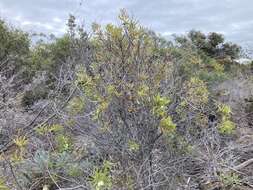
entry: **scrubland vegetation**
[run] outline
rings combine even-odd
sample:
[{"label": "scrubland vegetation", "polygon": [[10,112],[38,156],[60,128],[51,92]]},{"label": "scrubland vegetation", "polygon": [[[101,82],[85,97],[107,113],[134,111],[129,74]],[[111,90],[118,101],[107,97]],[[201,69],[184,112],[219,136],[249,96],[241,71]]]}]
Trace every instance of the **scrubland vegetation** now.
[{"label": "scrubland vegetation", "polygon": [[192,30],[184,36],[175,36],[174,41],[169,41],[152,31],[148,30],[122,10],[119,15],[119,25],[109,24],[105,26],[92,24],[92,32],[87,33],[84,28],[77,25],[74,16],[70,16],[68,22],[68,30],[64,36],[38,42],[34,45],[31,38],[27,33],[9,26],[2,20],[0,24],[0,189],[7,190],[53,190],[57,189],[132,190],[208,190],[253,189],[253,64],[241,65],[236,62],[243,50],[238,45],[226,41],[223,35],[214,32],[207,34]]}]

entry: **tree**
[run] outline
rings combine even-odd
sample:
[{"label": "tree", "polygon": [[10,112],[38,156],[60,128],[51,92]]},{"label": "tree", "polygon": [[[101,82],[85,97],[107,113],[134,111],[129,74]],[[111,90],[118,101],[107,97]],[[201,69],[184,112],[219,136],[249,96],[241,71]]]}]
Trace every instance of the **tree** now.
[{"label": "tree", "polygon": [[188,33],[186,37],[176,37],[176,41],[180,44],[183,45],[187,45],[185,44],[191,45],[195,48],[199,50],[203,53],[213,58],[218,59],[229,59],[232,61],[239,57],[241,49],[239,45],[229,42],[225,42],[224,36],[215,32],[214,32],[207,34],[207,35],[199,31],[198,31],[193,30]]}]

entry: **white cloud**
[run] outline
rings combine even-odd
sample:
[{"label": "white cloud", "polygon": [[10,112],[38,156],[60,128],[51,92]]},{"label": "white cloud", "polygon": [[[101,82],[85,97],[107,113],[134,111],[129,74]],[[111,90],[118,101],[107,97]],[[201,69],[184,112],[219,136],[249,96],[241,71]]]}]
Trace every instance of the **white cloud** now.
[{"label": "white cloud", "polygon": [[22,21],[20,24],[23,26],[33,25],[33,23],[29,21]]},{"label": "white cloud", "polygon": [[54,17],[53,20],[53,22],[59,23],[63,22],[62,19],[58,18],[59,17]]}]

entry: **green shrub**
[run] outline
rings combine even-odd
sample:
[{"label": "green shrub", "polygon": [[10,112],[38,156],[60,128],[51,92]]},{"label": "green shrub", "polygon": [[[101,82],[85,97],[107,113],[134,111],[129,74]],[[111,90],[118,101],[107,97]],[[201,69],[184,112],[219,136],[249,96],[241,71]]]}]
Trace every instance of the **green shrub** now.
[{"label": "green shrub", "polygon": [[240,178],[239,175],[238,175],[234,173],[230,173],[226,174],[222,174],[220,175],[220,179],[224,186],[226,187],[230,187],[234,186],[239,185],[242,183]]},{"label": "green shrub", "polygon": [[231,117],[232,111],[230,107],[231,106],[229,106],[225,104],[218,104],[218,112],[220,113],[221,117],[221,121],[218,127],[218,129],[221,134],[230,135],[234,133],[235,131],[236,126],[234,122],[232,120],[231,122]]},{"label": "green shrub", "polygon": [[110,176],[111,164],[107,160],[100,169],[96,168],[93,173],[91,182],[93,187],[96,189],[94,190],[102,190],[111,189],[112,184],[112,180]]},{"label": "green shrub", "polygon": [[160,127],[165,131],[173,131],[171,132],[175,131],[176,127],[176,126],[173,122],[171,117],[169,116],[166,117],[161,119],[160,123]]},{"label": "green shrub", "polygon": [[63,153],[41,150],[37,150],[31,158],[26,159],[20,164],[16,175],[21,184],[24,189],[28,189],[32,187],[36,184],[36,189],[42,189],[43,186],[47,185],[51,189],[56,189],[55,182],[59,184],[69,182],[69,180],[76,180],[79,178],[86,178],[82,171],[85,170],[92,170],[93,166],[84,160],[77,159],[74,155],[67,152],[61,152]]},{"label": "green shrub", "polygon": [[63,152],[72,150],[72,146],[73,146],[71,138],[69,136],[62,134],[60,134],[56,136],[56,144],[58,152]]},{"label": "green shrub", "polygon": [[79,97],[75,97],[71,99],[68,104],[67,109],[70,115],[75,115],[79,114],[83,111],[85,107],[85,103],[83,99]]},{"label": "green shrub", "polygon": [[230,135],[234,133],[235,129],[235,125],[232,121],[228,120],[223,120],[220,124],[218,130],[219,128],[219,132],[222,134],[225,134]]},{"label": "green shrub", "polygon": [[140,145],[134,141],[133,140],[129,140],[128,143],[128,149],[133,152],[138,151],[139,151],[140,147]]}]

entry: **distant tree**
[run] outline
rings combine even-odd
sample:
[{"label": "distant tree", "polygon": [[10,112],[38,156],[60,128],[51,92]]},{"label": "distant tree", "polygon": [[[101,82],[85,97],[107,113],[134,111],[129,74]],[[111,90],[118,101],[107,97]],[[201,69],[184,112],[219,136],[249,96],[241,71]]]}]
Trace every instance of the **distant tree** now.
[{"label": "distant tree", "polygon": [[192,30],[184,37],[176,37],[176,41],[180,44],[184,46],[188,44],[188,46],[191,45],[202,52],[209,56],[213,58],[220,59],[229,59],[232,61],[237,58],[239,57],[241,49],[238,45],[231,42],[225,42],[225,39],[223,35],[218,33],[214,32],[207,34],[207,35],[199,31]]},{"label": "distant tree", "polygon": [[206,38],[205,34],[204,34],[199,31],[195,31],[193,30],[188,33],[188,37],[195,46],[200,49],[204,50],[207,46],[208,45],[207,42],[207,36]]},{"label": "distant tree", "polygon": [[225,40],[223,35],[221,34],[217,34],[219,33],[211,32],[213,33],[209,33],[207,37],[208,38],[208,42],[212,47],[217,48],[217,46],[225,42],[223,41]]},{"label": "distant tree", "polygon": [[239,58],[240,53],[241,49],[240,46],[239,46],[236,44],[234,44],[230,42],[229,44],[229,42],[227,43],[222,44],[222,49],[221,47],[223,55],[230,57],[233,60]]}]

